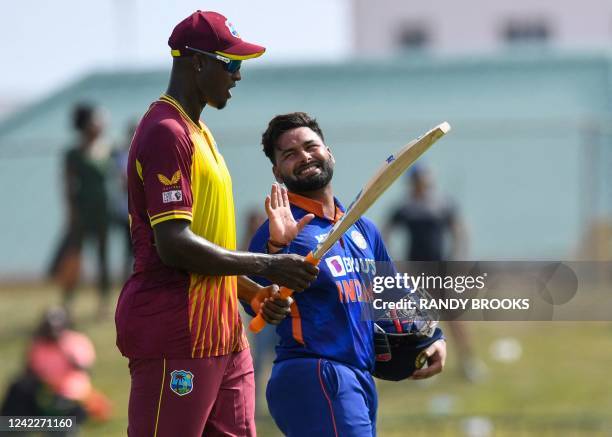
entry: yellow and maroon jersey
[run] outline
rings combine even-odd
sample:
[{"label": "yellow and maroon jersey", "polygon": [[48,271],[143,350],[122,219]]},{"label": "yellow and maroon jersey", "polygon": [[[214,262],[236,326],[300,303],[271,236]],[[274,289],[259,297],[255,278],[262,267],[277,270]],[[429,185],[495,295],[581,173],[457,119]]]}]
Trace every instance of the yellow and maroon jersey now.
[{"label": "yellow and maroon jersey", "polygon": [[196,126],[176,100],[164,95],[150,107],[140,123],[133,138],[128,159],[128,180],[130,227],[135,259],[134,272],[122,290],[116,311],[117,344],[123,355],[132,358],[191,358],[225,355],[248,347],[238,311],[237,298],[237,282],[235,276],[214,277],[185,272],[166,266],[159,257],[155,246],[153,226],[168,220],[188,220],[194,233],[217,245],[232,250],[236,249],[236,231],[231,178],[225,163],[208,128],[201,122]]}]

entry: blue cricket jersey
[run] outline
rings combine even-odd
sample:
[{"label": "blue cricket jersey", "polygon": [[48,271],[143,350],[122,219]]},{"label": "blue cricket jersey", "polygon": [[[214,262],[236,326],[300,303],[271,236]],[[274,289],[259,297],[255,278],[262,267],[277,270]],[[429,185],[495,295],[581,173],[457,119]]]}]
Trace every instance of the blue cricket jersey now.
[{"label": "blue cricket jersey", "polygon": [[[368,285],[376,272],[376,262],[391,262],[378,229],[370,220],[362,217],[354,224],[323,258],[319,264],[320,274],[307,290],[294,294],[291,315],[276,326],[280,341],[276,348],[277,362],[293,358],[325,358],[347,364],[363,370],[371,371],[374,366],[375,355],[373,348],[373,322],[362,316],[371,304],[371,289]],[[343,213],[343,208],[336,198],[336,213],[334,218],[324,216],[320,202],[289,192],[292,213],[297,222],[308,213],[315,213],[315,218],[308,224],[283,252],[294,253],[305,256],[323,239]],[[266,253],[269,236],[268,220],[258,229],[248,249],[253,252]],[[260,285],[270,285],[269,281],[260,277],[252,277]],[[246,310],[253,315],[250,305],[243,303]]]}]

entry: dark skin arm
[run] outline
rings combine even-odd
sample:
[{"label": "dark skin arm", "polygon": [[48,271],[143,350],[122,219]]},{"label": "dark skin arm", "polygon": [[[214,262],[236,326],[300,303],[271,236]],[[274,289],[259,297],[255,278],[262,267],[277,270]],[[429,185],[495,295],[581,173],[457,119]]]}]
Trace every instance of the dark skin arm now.
[{"label": "dark skin arm", "polygon": [[160,223],[153,228],[157,251],[164,264],[177,269],[208,276],[225,276],[254,275],[263,277],[274,283],[299,291],[308,287],[318,274],[318,268],[304,261],[303,257],[293,254],[269,255],[227,250],[193,233],[190,229],[188,221],[177,219]]}]

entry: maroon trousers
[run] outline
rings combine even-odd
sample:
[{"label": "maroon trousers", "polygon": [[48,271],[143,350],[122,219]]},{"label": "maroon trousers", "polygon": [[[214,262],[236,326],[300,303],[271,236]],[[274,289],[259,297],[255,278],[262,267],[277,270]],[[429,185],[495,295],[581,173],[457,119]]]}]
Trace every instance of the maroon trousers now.
[{"label": "maroon trousers", "polygon": [[223,356],[198,359],[131,359],[129,365],[131,376],[131,388],[128,413],[129,417],[128,432],[129,437],[185,437],[218,436],[255,437],[256,433],[254,416],[255,390],[252,359],[248,348],[242,351]]}]

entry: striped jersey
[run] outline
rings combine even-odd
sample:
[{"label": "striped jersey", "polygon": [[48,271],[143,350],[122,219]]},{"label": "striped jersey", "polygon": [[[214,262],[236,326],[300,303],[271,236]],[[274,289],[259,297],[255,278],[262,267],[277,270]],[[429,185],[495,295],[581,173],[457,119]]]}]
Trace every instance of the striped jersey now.
[{"label": "striped jersey", "polygon": [[213,277],[186,272],[169,267],[161,261],[155,246],[153,227],[168,220],[189,220],[191,231],[217,245],[232,250],[236,249],[236,231],[231,177],[212,135],[202,122],[194,123],[175,99],[165,95],[152,104],[138,126],[131,144],[128,162],[128,183],[130,228],[135,260],[134,271],[122,290],[116,311],[117,344],[121,352],[129,358],[194,358],[224,355],[248,348],[237,306],[237,282],[235,276]]}]

